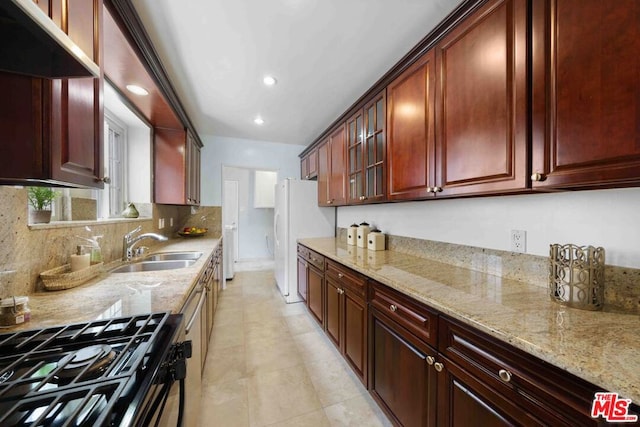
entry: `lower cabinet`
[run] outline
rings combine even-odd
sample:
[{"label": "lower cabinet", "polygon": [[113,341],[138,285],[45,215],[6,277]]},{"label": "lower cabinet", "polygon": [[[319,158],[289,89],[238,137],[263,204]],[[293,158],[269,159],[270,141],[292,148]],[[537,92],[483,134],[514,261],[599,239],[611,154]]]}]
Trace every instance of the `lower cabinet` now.
[{"label": "lower cabinet", "polygon": [[367,305],[365,296],[367,279],[355,272],[328,260],[325,274],[326,286],[326,314],[325,325],[326,333],[339,350],[363,383],[367,385],[368,374],[367,369]]},{"label": "lower cabinet", "polygon": [[324,321],[324,309],[325,305],[324,300],[325,286],[324,273],[313,266],[309,264],[307,271],[307,282],[308,286],[307,295],[307,305],[309,310],[316,320],[323,326]]},{"label": "lower cabinet", "polygon": [[308,272],[307,274],[308,266],[307,262],[303,257],[298,256],[297,261],[297,266],[298,288],[298,293],[303,301],[307,302],[308,284]]}]

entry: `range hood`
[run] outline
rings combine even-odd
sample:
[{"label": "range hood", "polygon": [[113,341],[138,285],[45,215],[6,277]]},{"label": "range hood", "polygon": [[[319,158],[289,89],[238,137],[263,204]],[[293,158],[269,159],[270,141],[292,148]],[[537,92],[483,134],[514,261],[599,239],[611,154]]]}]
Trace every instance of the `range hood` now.
[{"label": "range hood", "polygon": [[100,68],[31,0],[0,0],[0,66],[0,70],[39,77],[49,78],[100,77]]}]

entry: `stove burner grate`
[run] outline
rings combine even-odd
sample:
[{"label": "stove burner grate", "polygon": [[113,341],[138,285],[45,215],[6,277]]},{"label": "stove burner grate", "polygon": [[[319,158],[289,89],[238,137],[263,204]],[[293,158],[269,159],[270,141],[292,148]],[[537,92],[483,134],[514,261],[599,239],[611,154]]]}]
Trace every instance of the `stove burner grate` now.
[{"label": "stove burner grate", "polygon": [[55,378],[58,382],[63,383],[69,382],[75,379],[90,379],[99,377],[109,365],[116,358],[116,353],[110,345],[104,344],[100,345],[94,345],[82,348],[64,357],[57,365],[61,368],[57,372]]}]

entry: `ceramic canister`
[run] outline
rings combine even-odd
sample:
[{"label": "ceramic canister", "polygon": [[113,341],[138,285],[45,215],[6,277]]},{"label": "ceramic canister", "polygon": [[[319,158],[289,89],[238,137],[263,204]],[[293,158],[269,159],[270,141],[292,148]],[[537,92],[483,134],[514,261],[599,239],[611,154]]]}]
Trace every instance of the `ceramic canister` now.
[{"label": "ceramic canister", "polygon": [[357,246],[362,248],[366,248],[367,246],[367,235],[369,234],[370,230],[370,226],[367,222],[363,222],[358,226],[357,233]]},{"label": "ceramic canister", "polygon": [[350,245],[356,245],[358,225],[356,224],[352,224],[347,230],[347,244]]},{"label": "ceramic canister", "polygon": [[373,229],[368,235],[367,240],[367,246],[368,250],[377,251],[385,251],[385,235],[381,231],[377,229]]}]

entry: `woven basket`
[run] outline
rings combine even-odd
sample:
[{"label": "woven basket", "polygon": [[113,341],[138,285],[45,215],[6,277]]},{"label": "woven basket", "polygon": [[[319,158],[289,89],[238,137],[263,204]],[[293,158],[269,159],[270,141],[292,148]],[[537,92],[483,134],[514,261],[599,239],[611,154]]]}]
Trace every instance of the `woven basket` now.
[{"label": "woven basket", "polygon": [[104,264],[101,262],[84,269],[73,272],[71,270],[70,263],[41,273],[40,276],[44,284],[46,290],[63,290],[72,288],[82,284],[104,272]]}]

